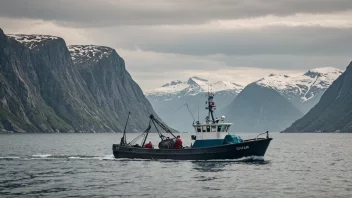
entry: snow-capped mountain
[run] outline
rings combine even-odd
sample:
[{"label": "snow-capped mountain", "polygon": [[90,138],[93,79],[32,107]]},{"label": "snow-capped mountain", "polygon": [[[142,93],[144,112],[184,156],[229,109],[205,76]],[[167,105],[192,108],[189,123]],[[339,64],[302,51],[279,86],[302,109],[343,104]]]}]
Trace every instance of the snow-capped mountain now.
[{"label": "snow-capped mountain", "polygon": [[246,86],[228,107],[224,109],[224,115],[226,115],[228,121],[234,123],[232,130],[241,132],[276,131],[280,131],[286,128],[302,116],[315,105],[316,105],[325,91],[342,72],[341,70],[329,67],[327,68],[319,68],[310,70],[303,74],[295,76],[281,75],[272,74],[267,77],[261,79]]},{"label": "snow-capped mountain", "polygon": [[332,83],[335,80],[344,72],[336,68],[330,67],[325,67],[323,68],[318,68],[310,70],[302,75],[295,76],[281,75],[272,74],[267,77],[261,79],[256,82],[256,84],[265,87],[274,89],[278,92],[304,113],[308,112],[319,100],[322,95],[325,91]]},{"label": "snow-capped mountain", "polygon": [[198,94],[208,92],[208,90],[216,93],[217,94],[221,94],[227,93],[238,94],[243,88],[243,86],[238,84],[225,81],[218,81],[214,83],[208,82],[209,81],[198,77],[192,77],[187,80],[189,81],[184,81],[176,80],[169,83],[164,84],[162,87],[150,90],[145,91],[145,95],[153,97],[159,97],[165,100],[169,100],[176,96],[179,98],[185,96],[194,96]]},{"label": "snow-capped mountain", "polygon": [[238,84],[224,81],[218,81],[213,83],[198,77],[192,77],[185,81],[176,80],[165,84],[162,87],[145,91],[145,94],[147,98],[151,103],[154,109],[163,120],[170,126],[181,131],[192,131],[192,125],[193,119],[186,107],[181,108],[187,103],[191,111],[195,116],[199,110],[199,115],[201,122],[205,118],[207,111],[203,108],[205,107],[204,103],[207,99],[205,93],[209,91],[215,92],[215,101],[217,104],[218,109],[224,108],[231,103],[234,98],[240,93],[244,86]]}]

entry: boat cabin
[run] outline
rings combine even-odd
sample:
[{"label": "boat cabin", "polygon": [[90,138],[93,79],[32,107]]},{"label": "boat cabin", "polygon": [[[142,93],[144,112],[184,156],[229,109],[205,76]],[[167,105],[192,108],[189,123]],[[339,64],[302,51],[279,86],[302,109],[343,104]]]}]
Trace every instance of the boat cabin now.
[{"label": "boat cabin", "polygon": [[232,124],[233,123],[227,123],[223,122],[221,123],[203,123],[205,124],[198,123],[193,125],[194,129],[195,127],[196,136],[194,136],[194,138],[195,142],[193,143],[192,148],[215,146],[221,145],[228,142],[226,142],[227,139],[231,141],[232,143],[232,138],[234,137],[229,134],[229,130]]},{"label": "boat cabin", "polygon": [[221,116],[220,120],[214,117],[214,112],[216,108],[214,100],[215,93],[210,92],[206,95],[208,95],[208,99],[206,102],[206,108],[208,111],[208,116],[206,116],[205,123],[201,123],[198,121],[193,125],[196,135],[191,138],[196,141],[192,144],[192,148],[215,146],[226,144],[237,143],[241,141],[239,137],[235,135],[230,135],[229,131],[232,124],[225,122],[225,116]]}]

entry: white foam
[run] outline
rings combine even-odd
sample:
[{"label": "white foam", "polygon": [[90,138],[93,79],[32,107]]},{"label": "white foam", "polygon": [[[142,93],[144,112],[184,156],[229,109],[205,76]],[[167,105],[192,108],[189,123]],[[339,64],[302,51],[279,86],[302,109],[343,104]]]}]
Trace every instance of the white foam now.
[{"label": "white foam", "polygon": [[20,159],[20,157],[14,156],[4,156],[0,157],[0,159]]},{"label": "white foam", "polygon": [[103,157],[102,160],[115,160],[115,159],[114,155],[107,155]]},{"label": "white foam", "polygon": [[68,159],[83,159],[80,157],[70,156],[72,157],[68,157]]},{"label": "white foam", "polygon": [[49,154],[35,154],[37,155],[32,155],[32,157],[38,157],[42,158],[46,157],[50,157],[53,155]]}]

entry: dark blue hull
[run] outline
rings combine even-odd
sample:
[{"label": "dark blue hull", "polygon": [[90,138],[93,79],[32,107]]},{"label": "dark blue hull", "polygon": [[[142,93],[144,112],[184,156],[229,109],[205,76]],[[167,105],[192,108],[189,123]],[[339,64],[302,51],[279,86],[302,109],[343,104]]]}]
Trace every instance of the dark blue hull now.
[{"label": "dark blue hull", "polygon": [[243,157],[256,156],[264,156],[272,138],[260,138],[256,139],[247,140],[243,142],[235,144],[228,144],[217,146],[201,148],[194,148],[175,150],[177,149],[150,149],[128,146],[121,146],[117,144],[113,144],[113,153],[116,158],[128,158],[151,159],[163,159],[186,160],[200,160],[223,159],[238,159]]}]

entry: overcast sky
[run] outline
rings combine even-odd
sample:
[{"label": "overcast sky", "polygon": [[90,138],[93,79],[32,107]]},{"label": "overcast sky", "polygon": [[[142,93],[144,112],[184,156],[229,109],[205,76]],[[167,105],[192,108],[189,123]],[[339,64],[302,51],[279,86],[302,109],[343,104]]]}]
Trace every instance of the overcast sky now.
[{"label": "overcast sky", "polygon": [[336,67],[344,70],[352,58],[352,0],[147,0],[1,0],[0,5],[0,27],[7,33],[24,33],[49,34],[63,37],[68,44],[88,44],[105,45],[115,48],[118,54],[125,60],[128,71],[144,90],[157,87],[172,80],[185,80],[193,75],[211,79],[213,81],[222,79],[242,84],[246,84],[273,73],[295,74],[319,67]]}]

